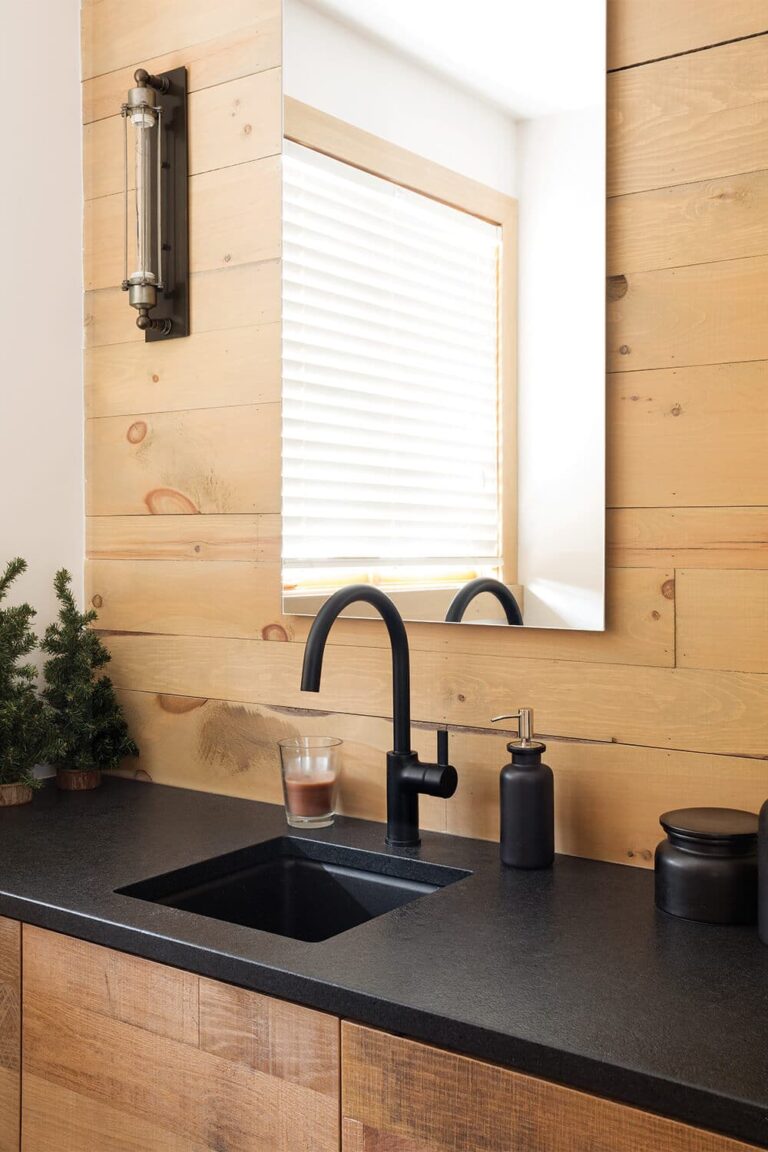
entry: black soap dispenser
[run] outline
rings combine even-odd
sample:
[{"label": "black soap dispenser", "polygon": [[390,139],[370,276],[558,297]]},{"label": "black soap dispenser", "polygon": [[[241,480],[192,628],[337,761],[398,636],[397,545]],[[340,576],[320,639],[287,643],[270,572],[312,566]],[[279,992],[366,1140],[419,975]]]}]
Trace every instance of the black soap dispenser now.
[{"label": "black soap dispenser", "polygon": [[493,718],[492,722],[510,719],[519,720],[519,738],[506,746],[512,757],[511,762],[502,769],[500,779],[500,850],[502,862],[508,866],[521,869],[544,869],[552,866],[554,859],[554,780],[551,768],[541,762],[541,755],[546,749],[546,745],[533,739],[533,709],[524,707],[517,713]]}]

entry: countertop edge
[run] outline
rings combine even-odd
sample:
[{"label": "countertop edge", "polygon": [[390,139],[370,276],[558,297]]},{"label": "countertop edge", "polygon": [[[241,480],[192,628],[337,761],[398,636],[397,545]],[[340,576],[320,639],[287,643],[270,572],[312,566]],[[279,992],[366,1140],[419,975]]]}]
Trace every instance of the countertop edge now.
[{"label": "countertop edge", "polygon": [[[768,1113],[757,1106],[687,1085],[682,1085],[572,1053],[394,1003],[255,961],[247,960],[204,947],[12,894],[0,892],[0,915],[35,926],[311,1008],[347,1020],[432,1045],[625,1105],[642,1109],[767,1150]],[[720,1114],[725,1106],[733,1120],[725,1129]]]}]

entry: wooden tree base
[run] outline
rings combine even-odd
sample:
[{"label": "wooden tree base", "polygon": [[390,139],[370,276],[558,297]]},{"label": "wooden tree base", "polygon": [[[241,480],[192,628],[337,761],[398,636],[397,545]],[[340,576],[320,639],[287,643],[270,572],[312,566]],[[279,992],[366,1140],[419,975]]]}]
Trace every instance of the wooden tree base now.
[{"label": "wooden tree base", "polygon": [[101,773],[100,769],[82,770],[78,769],[58,768],[56,776],[56,784],[59,789],[67,791],[79,791],[96,789],[101,783]]},{"label": "wooden tree base", "polygon": [[33,798],[33,789],[28,785],[19,783],[0,785],[0,807],[7,807],[21,805],[30,802]]}]

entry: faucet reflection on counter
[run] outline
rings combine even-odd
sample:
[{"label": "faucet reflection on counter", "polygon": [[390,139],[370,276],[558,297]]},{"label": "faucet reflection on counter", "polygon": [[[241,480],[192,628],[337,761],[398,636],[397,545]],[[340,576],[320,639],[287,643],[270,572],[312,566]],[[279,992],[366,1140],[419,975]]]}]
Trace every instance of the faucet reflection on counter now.
[{"label": "faucet reflection on counter", "polygon": [[393,695],[393,750],[387,753],[387,844],[393,847],[415,847],[420,843],[419,826],[419,794],[448,798],[454,794],[458,781],[456,769],[448,763],[422,763],[411,745],[410,718],[410,662],[408,638],[401,615],[390,598],[373,585],[357,584],[340,589],[324,603],[314,620],[307,639],[302,670],[301,690],[319,692],[325,648],[331,627],[339,615],[354,602],[365,602],[377,609],[387,627],[392,651]]}]

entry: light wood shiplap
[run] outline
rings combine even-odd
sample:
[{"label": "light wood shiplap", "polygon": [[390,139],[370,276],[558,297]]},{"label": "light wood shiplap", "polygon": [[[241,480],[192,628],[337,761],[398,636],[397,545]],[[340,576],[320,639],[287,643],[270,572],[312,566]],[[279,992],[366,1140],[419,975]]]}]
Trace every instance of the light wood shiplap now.
[{"label": "light wood shiplap", "polygon": [[[190,310],[192,333],[228,330],[259,324],[278,323],[280,318],[280,282],[279,261],[273,260],[194,274],[190,275]],[[126,296],[119,287],[86,292],[84,314],[86,375],[91,349],[107,345],[141,344],[148,354],[155,344],[145,344],[142,335],[134,324],[125,325]],[[210,389],[216,394],[213,381]]]},{"label": "light wood shiplap", "polygon": [[[241,264],[248,264],[277,258],[280,254],[280,158],[272,155],[243,164],[204,172],[189,178],[190,273],[195,273]],[[122,192],[85,201],[84,220],[85,288],[92,291],[120,285],[124,277],[124,198]]]},{"label": "light wood shiplap", "polygon": [[142,66],[162,54],[179,53],[174,63],[165,62],[166,68],[186,63],[188,52],[195,59],[194,48],[204,42],[242,32],[257,23],[276,22],[279,30],[280,9],[278,0],[220,0],[215,5],[202,0],[163,0],[162,5],[153,0],[135,0],[129,9],[123,0],[99,0],[98,4],[83,9],[82,42],[82,74],[85,80],[126,68]]},{"label": "light wood shiplap", "polygon": [[654,567],[661,564],[674,568],[687,567],[718,569],[768,568],[768,517],[764,506],[726,506],[722,507],[653,507],[609,509],[607,514],[608,556],[609,565],[636,567]]},{"label": "light wood shiplap", "polygon": [[[461,784],[454,799],[423,804],[424,826],[490,838],[497,836],[497,771],[506,758],[504,734],[489,730],[489,716],[531,703],[556,774],[558,847],[567,852],[649,867],[662,810],[687,804],[723,804],[755,810],[768,792],[768,648],[765,574],[768,569],[768,336],[763,314],[768,291],[768,36],[764,5],[753,0],[610,0],[609,117],[607,627],[604,635],[411,624],[415,745],[429,755],[436,726],[449,725]],[[381,819],[391,686],[385,633],[374,621],[343,621],[334,627],[320,695],[301,694],[298,680],[308,620],[282,616],[280,604],[279,443],[279,179],[274,147],[282,128],[274,83],[279,64],[279,6],[271,0],[142,3],[141,20],[118,0],[103,0],[83,8],[88,245],[86,257],[86,364],[88,435],[88,587],[114,656],[112,672],[144,755],[126,769],[145,778],[278,801],[276,739],[314,731],[343,736],[345,752],[344,810]],[[118,286],[121,236],[116,190],[114,116],[137,64],[159,69],[185,63],[190,67],[192,152],[192,338],[144,345]]]},{"label": "light wood shiplap", "polygon": [[608,507],[768,506],[768,468],[765,455],[768,438],[768,361],[610,374],[608,382],[609,426],[612,434],[608,445]]},{"label": "light wood shiplap", "polygon": [[[413,651],[412,708],[416,721],[482,729],[512,701],[523,699],[537,710],[537,730],[543,734],[645,746],[763,757],[768,739],[768,677],[748,673],[682,668],[659,668],[550,659],[532,659],[463,654],[458,661],[449,651]],[[332,643],[327,647],[321,692],[309,696],[299,690],[303,649],[299,644],[213,637],[126,633],[107,636],[114,657],[113,678],[120,688],[317,710],[373,716],[391,715],[390,658],[385,648],[356,648]],[[503,735],[499,736],[496,759],[487,769],[494,774],[506,760]]]},{"label": "light wood shiplap", "polygon": [[705,571],[683,569],[678,574],[678,588],[682,606],[678,628],[678,662],[681,667],[696,668],[718,668],[726,666],[734,670],[768,674],[768,571]]},{"label": "light wood shiplap", "polygon": [[[768,73],[765,68],[765,40],[759,37],[718,46],[610,74],[608,81],[608,191],[611,196],[768,169]],[[614,21],[619,23],[632,8],[645,14],[647,0],[621,0],[614,5]],[[690,16],[690,38],[696,40],[696,17]],[[681,8],[681,0],[669,0],[668,9]],[[682,5],[693,11],[691,0],[682,0]]]},{"label": "light wood shiplap", "polygon": [[[269,558],[260,567],[231,560],[207,564],[167,562],[143,563],[117,560],[113,552],[107,560],[91,560],[87,566],[88,594],[98,608],[100,626],[109,631],[196,636],[211,636],[291,640],[304,644],[312,618],[281,615],[278,560]],[[570,658],[604,662],[668,666],[674,665],[674,583],[672,570],[639,569],[612,570],[608,579],[614,598],[611,629],[604,633],[579,633],[570,649]],[[484,627],[413,624],[409,630],[412,650],[434,650],[518,657],[545,657],[557,654],[565,634],[550,630],[514,632],[504,629],[500,636]],[[333,642],[357,647],[388,648],[388,637],[378,622],[341,621],[334,627]],[[210,597],[210,587],[217,587],[218,597]],[[190,524],[191,532],[200,531],[196,523]],[[100,524],[113,518],[97,517]]]},{"label": "light wood shiplap", "polygon": [[87,523],[87,556],[94,559],[179,560],[237,560],[254,562],[279,561],[280,517],[276,514],[253,515],[211,514],[203,518],[184,515],[170,515],[145,517],[123,516],[90,516]]},{"label": "light wood shiplap", "polygon": [[[282,98],[281,69],[272,68],[189,94],[188,109],[190,131],[189,174],[194,175],[278,154],[282,145],[279,127],[280,102]],[[120,114],[86,124],[83,134],[84,195],[88,199],[124,193],[124,121]],[[134,188],[134,174],[129,163],[128,174],[129,188]]]},{"label": "light wood shiplap", "polygon": [[731,0],[726,4],[718,0],[608,0],[609,69],[624,68],[665,57],[768,31],[768,16],[763,0]]},{"label": "light wood shiplap", "polygon": [[148,356],[143,343],[108,345],[88,350],[85,360],[86,410],[89,417],[128,415],[137,411],[163,412],[276,402],[280,400],[280,324],[271,323],[231,329],[194,332],[178,346],[170,341],[151,344],[152,354]]},{"label": "light wood shiplap", "polygon": [[614,197],[609,200],[607,218],[609,275],[619,274],[629,267],[635,273],[679,266],[763,255],[768,251],[768,171],[757,171],[646,192]]},{"label": "light wood shiplap", "polygon": [[94,419],[88,422],[86,433],[86,458],[89,480],[87,507],[90,515],[279,512],[280,404],[265,404]]},{"label": "light wood shiplap", "polygon": [[[281,13],[279,0],[265,0],[252,10],[250,24],[235,26],[231,32],[216,36],[211,40],[179,47],[163,55],[141,60],[141,66],[155,74],[182,66],[187,68],[188,90],[191,94],[269,69],[279,67],[281,63]],[[82,86],[82,108],[84,124],[111,117],[124,100],[127,89],[134,84],[134,64],[86,79]]]},{"label": "light wood shiplap", "polygon": [[222,1152],[290,1152],[299,1146],[316,1152],[337,1152],[339,1117],[339,1020],[330,1016],[26,925],[24,931],[23,1152]]},{"label": "light wood shiplap", "polygon": [[21,925],[15,921],[0,917],[0,1152],[18,1152],[20,1132],[21,974]]}]

